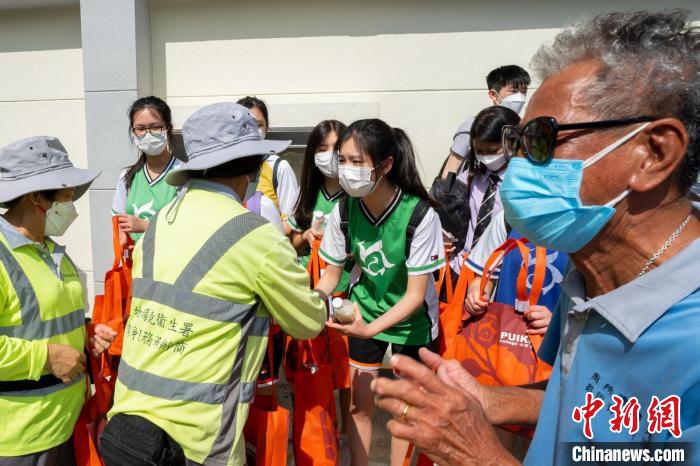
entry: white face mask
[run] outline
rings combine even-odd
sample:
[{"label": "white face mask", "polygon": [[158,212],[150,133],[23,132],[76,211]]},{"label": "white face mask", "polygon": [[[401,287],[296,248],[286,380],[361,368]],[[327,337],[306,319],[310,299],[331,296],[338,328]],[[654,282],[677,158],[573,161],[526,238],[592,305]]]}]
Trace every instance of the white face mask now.
[{"label": "white face mask", "polygon": [[501,99],[501,103],[499,105],[509,108],[519,114],[523,108],[526,102],[526,95],[522,93],[515,93]]},{"label": "white face mask", "polygon": [[338,165],[338,176],[340,184],[344,191],[351,197],[363,197],[372,193],[379,181],[374,182],[370,179],[375,168],[365,167],[355,167],[347,165]]},{"label": "white face mask", "polygon": [[79,216],[72,201],[64,202],[55,201],[50,208],[46,212],[45,229],[44,236],[61,236],[66,232],[68,228],[75,220]]},{"label": "white face mask", "polygon": [[505,156],[503,154],[487,155],[479,154],[475,154],[477,160],[485,166],[489,170],[495,172],[499,170],[505,166],[506,162]]},{"label": "white face mask", "polygon": [[261,138],[265,140],[266,134],[265,130],[261,127],[259,127],[258,130],[259,133]]},{"label": "white face mask", "polygon": [[320,152],[315,154],[314,158],[314,162],[316,166],[326,177],[333,178],[338,178],[338,167],[337,158],[336,154],[332,151],[327,151],[325,152]]},{"label": "white face mask", "polygon": [[164,132],[156,136],[148,132],[141,138],[134,137],[134,143],[140,150],[148,156],[156,156],[161,154],[166,148],[168,144],[167,133]]}]

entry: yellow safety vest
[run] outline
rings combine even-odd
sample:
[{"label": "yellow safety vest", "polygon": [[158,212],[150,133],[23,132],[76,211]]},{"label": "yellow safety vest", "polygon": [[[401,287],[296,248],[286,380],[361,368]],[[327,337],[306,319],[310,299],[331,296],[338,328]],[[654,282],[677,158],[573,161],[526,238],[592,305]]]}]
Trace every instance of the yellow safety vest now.
[{"label": "yellow safety vest", "polygon": [[164,208],[152,219],[146,232],[134,250],[133,293],[130,318],[127,325],[113,408],[108,415],[124,414],[141,416],[162,428],[182,447],[187,458],[198,463],[220,465],[245,463],[242,431],[255,390],[257,377],[265,351],[270,319],[270,313],[259,304],[256,294],[258,270],[271,247],[282,239],[277,231],[261,217],[248,211],[232,197],[206,189],[206,182],[198,180],[181,199]]},{"label": "yellow safety vest", "polygon": [[65,442],[70,438],[83,403],[86,389],[85,376],[80,377],[69,384],[60,383],[44,369],[48,343],[67,344],[82,352],[85,344],[85,314],[83,306],[83,290],[77,270],[65,253],[65,248],[47,239],[48,251],[24,237],[4,219],[0,219],[0,456],[19,456],[46,450]]}]

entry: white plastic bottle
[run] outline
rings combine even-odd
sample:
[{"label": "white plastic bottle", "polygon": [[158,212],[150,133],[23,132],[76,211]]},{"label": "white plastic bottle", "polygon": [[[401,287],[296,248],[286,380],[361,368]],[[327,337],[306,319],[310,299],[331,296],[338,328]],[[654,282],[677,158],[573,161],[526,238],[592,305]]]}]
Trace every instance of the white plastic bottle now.
[{"label": "white plastic bottle", "polygon": [[354,306],[352,302],[348,300],[337,297],[333,299],[332,303],[333,311],[333,318],[339,323],[344,324],[348,324],[353,322],[355,318]]},{"label": "white plastic bottle", "polygon": [[312,224],[312,228],[315,233],[321,235],[324,233],[326,225],[326,220],[325,216],[322,211],[318,210],[313,212]]}]

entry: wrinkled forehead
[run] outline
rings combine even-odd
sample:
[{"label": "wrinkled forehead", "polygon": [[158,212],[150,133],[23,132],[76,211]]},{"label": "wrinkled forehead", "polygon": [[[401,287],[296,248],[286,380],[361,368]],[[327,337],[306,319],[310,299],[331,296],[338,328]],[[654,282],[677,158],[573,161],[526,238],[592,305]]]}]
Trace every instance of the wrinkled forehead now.
[{"label": "wrinkled forehead", "polygon": [[530,99],[525,113],[521,121],[521,126],[535,118],[545,116],[554,117],[560,124],[590,121],[597,119],[591,111],[591,103],[588,97],[588,89],[596,82],[600,64],[593,62],[582,62],[570,66],[545,80],[534,93]]}]

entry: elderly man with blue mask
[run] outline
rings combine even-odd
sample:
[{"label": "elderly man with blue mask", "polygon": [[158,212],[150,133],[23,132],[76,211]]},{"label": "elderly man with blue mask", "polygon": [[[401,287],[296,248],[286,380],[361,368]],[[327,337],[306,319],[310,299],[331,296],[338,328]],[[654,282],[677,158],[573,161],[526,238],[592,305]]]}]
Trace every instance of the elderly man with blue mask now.
[{"label": "elderly man with blue mask", "polygon": [[538,425],[524,464],[565,464],[578,460],[606,461],[624,452],[591,447],[591,442],[621,442],[625,447],[650,449],[647,454],[684,455],[689,464],[700,464],[700,451],[671,451],[700,440],[700,365],[687,362],[700,352],[700,221],[688,195],[700,168],[700,31],[691,27],[685,11],[605,13],[568,28],[537,53],[531,65],[543,82],[531,100],[520,127],[504,130],[505,153],[512,157],[500,192],[507,221],[535,243],[569,253],[574,266],[562,284],[563,294],[539,354],[555,367],[546,387],[482,387],[455,361],[446,361],[424,350],[421,356],[428,367],[396,355],[392,361],[403,380],[378,379],[374,386],[379,405],[395,416],[387,425],[394,436],[411,440],[438,465],[518,464],[500,444],[491,425],[512,424]]}]

